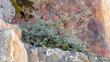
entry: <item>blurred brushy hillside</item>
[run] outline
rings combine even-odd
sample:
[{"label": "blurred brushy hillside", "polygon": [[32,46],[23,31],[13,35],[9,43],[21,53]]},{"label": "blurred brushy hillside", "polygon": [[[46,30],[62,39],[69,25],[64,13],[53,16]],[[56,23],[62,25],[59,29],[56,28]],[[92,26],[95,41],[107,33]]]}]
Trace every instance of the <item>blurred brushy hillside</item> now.
[{"label": "blurred brushy hillside", "polygon": [[[103,34],[101,34],[103,31],[102,23],[96,21],[98,20],[93,16],[93,11],[91,11],[92,7],[92,5],[91,1],[88,3],[84,2],[87,0],[11,0],[16,10],[16,15],[12,21],[11,23],[15,24],[19,24],[21,26],[22,32],[22,39],[23,41],[28,43],[34,46],[40,46],[56,48],[60,48],[64,50],[76,50],[81,51],[87,48],[90,50],[92,50],[91,46],[94,46],[93,49],[98,46],[103,44]],[[100,28],[102,29],[99,29]]]}]

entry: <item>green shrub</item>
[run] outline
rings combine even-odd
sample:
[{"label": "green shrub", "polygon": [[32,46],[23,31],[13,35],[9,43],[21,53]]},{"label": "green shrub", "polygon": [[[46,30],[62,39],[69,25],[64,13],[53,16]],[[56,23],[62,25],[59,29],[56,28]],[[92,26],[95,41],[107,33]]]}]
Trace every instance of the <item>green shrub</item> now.
[{"label": "green shrub", "polygon": [[22,12],[24,8],[23,9],[23,5],[24,7],[29,6],[27,7],[32,7],[33,3],[31,1],[27,0],[11,0],[12,3],[15,9],[17,15],[20,14],[21,10]]},{"label": "green shrub", "polygon": [[72,35],[72,32],[68,32],[65,28],[64,30],[63,23],[60,21],[55,22],[51,21],[45,21],[40,19],[33,23],[27,23],[21,24],[22,34],[22,40],[25,42],[35,46],[40,46],[38,45],[42,46],[54,48],[60,48],[64,50],[75,50],[80,51],[84,49],[85,47],[85,45],[79,40],[77,40],[79,39],[75,37],[73,33]]}]

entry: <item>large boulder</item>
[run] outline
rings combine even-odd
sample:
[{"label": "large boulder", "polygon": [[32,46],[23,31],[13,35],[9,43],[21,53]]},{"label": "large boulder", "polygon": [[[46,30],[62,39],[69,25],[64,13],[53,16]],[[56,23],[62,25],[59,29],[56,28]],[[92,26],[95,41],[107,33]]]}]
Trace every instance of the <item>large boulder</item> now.
[{"label": "large boulder", "polygon": [[23,44],[20,39],[21,35],[20,33],[21,33],[19,28],[15,25],[8,24],[0,20],[0,62],[28,62],[27,59],[27,53],[25,48]]},{"label": "large boulder", "polygon": [[40,47],[30,47],[28,50],[28,58],[29,62],[89,62],[89,61],[86,55],[82,53],[73,51],[73,52],[68,51],[64,51],[60,49],[56,48],[55,49]]}]

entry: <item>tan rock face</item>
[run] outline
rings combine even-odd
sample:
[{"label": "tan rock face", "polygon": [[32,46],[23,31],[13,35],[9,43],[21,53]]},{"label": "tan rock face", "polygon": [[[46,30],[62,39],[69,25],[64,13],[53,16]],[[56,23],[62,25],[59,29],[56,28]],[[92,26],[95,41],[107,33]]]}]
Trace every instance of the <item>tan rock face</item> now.
[{"label": "tan rock face", "polygon": [[104,33],[105,34],[104,37],[105,35],[104,40],[107,46],[108,52],[106,52],[106,56],[109,56],[110,58],[110,48],[109,50],[110,46],[110,0],[100,0],[99,5],[99,7],[96,11],[96,15],[98,16],[96,16],[102,23],[103,21]]},{"label": "tan rock face", "polygon": [[110,57],[110,48],[109,50],[110,46],[110,0],[85,0],[85,1],[88,6],[92,6],[92,9],[91,9],[93,12],[93,14],[97,20],[96,22],[99,22],[103,24],[101,24],[102,26],[97,30],[100,31],[100,28],[104,28],[102,30],[104,31],[100,33],[102,34],[100,35],[103,35],[104,40],[102,40],[102,44],[104,44],[105,42],[106,47],[102,46],[99,46],[101,42],[100,43],[95,45],[94,43],[94,47],[90,48],[94,50],[92,51],[96,51],[96,53],[97,53],[104,56]]},{"label": "tan rock face", "polygon": [[101,0],[101,5],[100,3],[101,7],[101,10],[100,8],[102,15],[102,19],[104,23],[105,33],[105,39],[107,43],[109,49],[110,47],[110,0]]},{"label": "tan rock face", "polygon": [[[7,62],[5,61],[10,62],[27,62],[27,53],[25,49],[23,44],[20,39],[21,35],[20,29],[15,25],[7,24],[1,21],[0,22],[0,62]],[[5,29],[4,26],[5,26],[7,25],[7,26]]]}]

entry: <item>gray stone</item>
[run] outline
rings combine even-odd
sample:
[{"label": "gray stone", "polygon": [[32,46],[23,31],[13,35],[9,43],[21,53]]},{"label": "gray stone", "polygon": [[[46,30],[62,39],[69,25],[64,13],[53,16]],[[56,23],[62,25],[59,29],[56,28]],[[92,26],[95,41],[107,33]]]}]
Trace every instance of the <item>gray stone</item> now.
[{"label": "gray stone", "polygon": [[12,4],[10,0],[0,0],[0,19],[2,19],[7,22],[10,22],[11,20],[15,15],[15,9]]},{"label": "gray stone", "polygon": [[64,51],[60,49],[57,48],[53,49],[49,48],[37,47],[33,47],[35,48],[31,48],[27,50],[32,52],[28,52],[28,55],[29,59],[28,57],[29,62],[89,62],[89,61],[86,55],[82,53],[78,52],[75,52],[71,51],[73,52],[68,51]]}]

